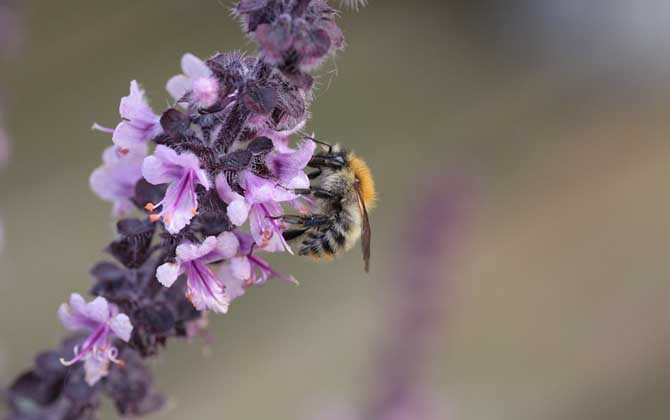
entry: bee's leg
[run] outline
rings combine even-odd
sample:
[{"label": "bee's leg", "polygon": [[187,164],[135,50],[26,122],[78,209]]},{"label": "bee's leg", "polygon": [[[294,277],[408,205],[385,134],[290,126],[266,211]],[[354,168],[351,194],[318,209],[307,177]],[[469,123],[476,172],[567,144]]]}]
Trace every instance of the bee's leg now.
[{"label": "bee's leg", "polygon": [[287,230],[281,233],[286,241],[290,241],[299,237],[305,233],[308,229],[309,228],[303,228],[299,229],[295,229]]},{"label": "bee's leg", "polygon": [[313,180],[317,178],[322,174],[322,170],[321,168],[317,168],[315,171],[308,174],[308,178],[311,180]]},{"label": "bee's leg", "polygon": [[328,199],[333,199],[338,197],[336,195],[324,189],[317,187],[312,187],[307,189],[296,189],[292,190],[295,194],[302,195],[312,195],[317,198]]},{"label": "bee's leg", "polygon": [[307,228],[309,227],[320,226],[331,222],[328,216],[316,214],[312,215],[285,215],[277,217],[277,219],[280,219],[285,222],[294,225]]},{"label": "bee's leg", "polygon": [[304,138],[313,141],[318,144],[319,144],[328,148],[328,154],[330,154],[332,153],[333,145],[330,144],[316,139],[312,137],[308,136],[307,136]]},{"label": "bee's leg", "polygon": [[321,168],[326,167],[334,169],[339,169],[343,168],[345,164],[344,159],[342,156],[336,154],[332,155],[319,155],[315,156],[309,161],[308,166],[314,168]]}]

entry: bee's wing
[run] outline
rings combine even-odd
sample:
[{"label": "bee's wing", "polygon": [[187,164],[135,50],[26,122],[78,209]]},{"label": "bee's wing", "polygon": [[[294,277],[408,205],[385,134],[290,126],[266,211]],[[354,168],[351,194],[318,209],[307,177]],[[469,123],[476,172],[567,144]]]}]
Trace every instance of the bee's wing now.
[{"label": "bee's wing", "polygon": [[370,267],[371,249],[371,229],[367,209],[364,202],[360,189],[357,188],[358,201],[361,214],[362,224],[362,250],[365,267],[365,271],[369,272]]}]

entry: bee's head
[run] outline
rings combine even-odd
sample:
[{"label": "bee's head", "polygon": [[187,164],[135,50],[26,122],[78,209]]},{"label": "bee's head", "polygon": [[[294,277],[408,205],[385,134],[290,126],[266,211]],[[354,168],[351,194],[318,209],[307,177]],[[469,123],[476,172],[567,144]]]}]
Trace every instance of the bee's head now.
[{"label": "bee's head", "polygon": [[369,167],[365,161],[361,158],[350,152],[348,159],[348,166],[353,173],[358,184],[361,195],[367,209],[371,209],[375,207],[377,198],[375,187],[375,183]]}]

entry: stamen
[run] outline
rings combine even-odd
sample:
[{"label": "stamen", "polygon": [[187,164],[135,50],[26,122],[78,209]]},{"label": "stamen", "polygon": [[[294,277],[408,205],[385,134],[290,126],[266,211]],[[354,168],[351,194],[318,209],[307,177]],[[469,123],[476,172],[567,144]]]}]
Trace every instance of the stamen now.
[{"label": "stamen", "polygon": [[159,220],[160,216],[161,215],[155,214],[151,214],[149,218],[151,222],[155,222]]},{"label": "stamen", "polygon": [[194,208],[193,210],[192,208],[192,212],[191,210],[193,216],[195,216],[199,215],[199,214],[198,210]]},{"label": "stamen", "polygon": [[114,347],[111,347],[107,353],[107,357],[111,362],[123,367],[125,366],[125,362],[122,360],[117,358],[118,354],[118,350]]},{"label": "stamen", "polygon": [[253,282],[251,278],[247,278],[249,279],[244,280],[244,285],[246,286],[250,286],[254,283]]},{"label": "stamen", "polygon": [[114,132],[114,129],[103,126],[97,123],[94,123],[91,128],[93,130],[95,130],[111,134]]},{"label": "stamen", "polygon": [[127,148],[118,148],[118,153],[122,155],[127,155],[129,153],[129,149]]},{"label": "stamen", "polygon": [[64,366],[68,367],[73,365],[80,361],[83,357],[82,358],[83,355],[79,353],[79,346],[77,345],[73,348],[74,358],[68,361],[63,358],[59,359],[61,364]]},{"label": "stamen", "polygon": [[171,219],[171,215],[170,214],[166,214],[162,217],[164,218],[165,222],[169,223]]},{"label": "stamen", "polygon": [[148,211],[152,211],[157,207],[152,203],[147,203],[144,208]]},{"label": "stamen", "polygon": [[61,358],[59,359],[61,364],[66,367],[69,367],[75,364],[81,360],[81,358],[77,357],[76,357],[72,359],[68,361],[67,361],[63,358]]}]

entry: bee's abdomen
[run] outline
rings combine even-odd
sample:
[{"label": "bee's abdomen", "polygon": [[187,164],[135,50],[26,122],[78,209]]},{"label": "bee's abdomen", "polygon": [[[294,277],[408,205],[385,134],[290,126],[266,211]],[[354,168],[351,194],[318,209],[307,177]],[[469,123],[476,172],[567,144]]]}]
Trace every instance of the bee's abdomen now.
[{"label": "bee's abdomen", "polygon": [[317,258],[330,258],[342,253],[349,247],[348,245],[347,224],[340,222],[335,222],[326,228],[318,229],[311,229],[305,233],[304,238],[299,250],[299,255],[310,256]]}]

